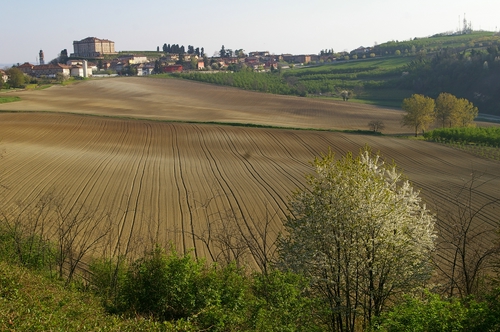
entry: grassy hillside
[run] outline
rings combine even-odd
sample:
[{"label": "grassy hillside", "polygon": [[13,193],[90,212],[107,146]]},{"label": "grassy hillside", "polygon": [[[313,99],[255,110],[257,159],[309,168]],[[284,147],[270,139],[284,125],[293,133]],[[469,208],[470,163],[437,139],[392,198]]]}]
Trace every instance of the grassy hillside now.
[{"label": "grassy hillside", "polygon": [[329,96],[339,98],[339,92],[346,89],[353,92],[353,97],[358,101],[366,103],[386,106],[399,107],[403,99],[411,95],[411,90],[402,88],[398,84],[407,66],[415,57],[414,56],[398,57],[392,56],[390,57],[370,58],[358,60],[341,61],[319,66],[294,69],[289,71],[285,71],[283,75],[286,81],[291,81],[295,78],[306,87],[310,96]]},{"label": "grassy hillside", "polygon": [[126,319],[106,314],[100,300],[88,292],[81,292],[76,289],[66,288],[62,282],[47,278],[36,272],[0,260],[0,330],[5,331],[110,331],[167,330],[164,328],[160,330],[160,324],[143,319]]},{"label": "grassy hillside", "polygon": [[345,60],[341,56],[337,62],[318,64],[269,73],[258,73],[245,70],[238,72],[223,72],[210,75],[199,73],[179,74],[180,77],[217,84],[271,93],[334,98],[340,98],[340,92],[346,90],[351,91],[352,97],[359,102],[385,106],[400,107],[402,100],[414,93],[426,94],[434,98],[442,92],[450,92],[461,98],[467,98],[476,105],[481,113],[500,114],[500,96],[496,92],[500,87],[500,65],[498,49],[500,45],[500,35],[482,31],[464,35],[440,35],[406,41],[392,41],[375,46],[371,51],[375,57],[350,54],[352,60]]},{"label": "grassy hillside", "polygon": [[469,34],[458,35],[438,34],[425,38],[414,38],[413,40],[403,41],[389,41],[376,46],[374,50],[376,54],[380,56],[387,55],[393,55],[398,50],[403,54],[411,53],[413,46],[417,52],[419,50],[424,50],[427,52],[434,52],[444,48],[479,48],[487,46],[490,43],[498,43],[499,36],[490,31],[475,31]]}]

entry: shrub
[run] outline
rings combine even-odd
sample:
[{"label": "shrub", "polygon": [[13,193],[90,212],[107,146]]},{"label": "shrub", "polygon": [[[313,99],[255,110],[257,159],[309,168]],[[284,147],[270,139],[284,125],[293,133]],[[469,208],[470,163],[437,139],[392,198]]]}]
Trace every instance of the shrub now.
[{"label": "shrub", "polygon": [[302,276],[289,272],[283,272],[276,270],[272,270],[268,275],[260,274],[254,274],[252,286],[252,290],[254,297],[250,310],[253,324],[250,329],[256,331],[296,331],[298,326],[302,331],[324,331],[326,326],[321,324],[322,317],[326,317],[321,310],[322,305],[319,300],[313,297],[308,294],[308,281]]},{"label": "shrub", "polygon": [[498,331],[500,327],[500,318],[499,314],[500,304],[499,298],[500,290],[499,289],[487,296],[485,301],[479,302],[473,299],[466,299],[463,301],[456,299],[443,299],[438,295],[426,291],[421,298],[407,296],[403,302],[393,307],[391,311],[385,313],[376,319],[372,329],[375,331],[382,331],[386,332],[397,331],[433,332],[448,331],[466,331],[470,332],[477,331]]},{"label": "shrub", "polygon": [[235,326],[243,322],[244,316],[238,313],[244,308],[247,284],[242,272],[233,265],[217,270],[215,266],[207,267],[203,261],[193,259],[189,254],[179,255],[173,249],[167,254],[161,247],[156,247],[154,250],[132,264],[127,273],[123,289],[124,311],[151,317],[161,321],[176,321],[189,320],[199,328],[218,327],[229,325]]},{"label": "shrub", "polygon": [[197,295],[197,287],[200,282],[201,266],[195,262],[187,255],[180,257],[173,250],[168,256],[161,247],[156,247],[153,251],[135,262],[128,271],[124,287],[124,298],[130,309],[140,314],[149,315],[161,320],[170,320],[186,318],[195,313],[202,307]]},{"label": "shrub", "polygon": [[500,146],[500,128],[496,127],[479,128],[475,127],[466,127],[464,128],[451,128],[435,129],[424,134],[424,136],[427,140],[447,142],[460,142],[476,144],[484,144],[488,146],[496,147]]},{"label": "shrub", "polygon": [[108,312],[117,312],[123,309],[125,305],[122,300],[122,293],[126,278],[127,269],[126,260],[120,257],[107,259],[108,258],[94,259],[89,266],[90,273],[90,277],[89,279],[91,288],[101,297],[104,306]]},{"label": "shrub", "polygon": [[21,225],[14,223],[9,223],[5,221],[0,222],[0,259],[12,263],[39,270],[48,269],[55,264],[56,252],[53,244],[39,235],[25,232],[26,230]]}]

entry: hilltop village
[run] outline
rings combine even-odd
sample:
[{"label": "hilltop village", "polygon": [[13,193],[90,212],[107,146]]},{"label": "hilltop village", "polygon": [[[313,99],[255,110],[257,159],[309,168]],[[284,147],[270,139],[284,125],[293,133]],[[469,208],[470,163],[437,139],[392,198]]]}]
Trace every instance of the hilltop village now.
[{"label": "hilltop village", "polygon": [[349,53],[345,52],[334,54],[333,50],[322,50],[320,54],[304,55],[283,54],[279,55],[271,54],[267,51],[258,51],[246,53],[243,49],[237,50],[225,49],[224,45],[212,58],[206,55],[203,48],[195,48],[189,44],[187,50],[182,46],[164,44],[162,48],[158,46],[156,51],[142,52],[138,54],[115,51],[115,44],[112,40],[89,37],[82,40],[73,42],[74,52],[68,55],[67,49],[62,50],[58,58],[52,60],[48,63],[45,62],[43,50],[39,51],[39,64],[24,63],[15,66],[25,74],[34,77],[87,77],[99,75],[133,75],[142,76],[161,73],[178,72],[189,70],[201,71],[222,70],[235,70],[247,67],[257,71],[267,71],[278,70],[278,68],[310,63],[335,61],[338,56],[358,56],[363,57],[370,56],[370,48],[361,47]]}]

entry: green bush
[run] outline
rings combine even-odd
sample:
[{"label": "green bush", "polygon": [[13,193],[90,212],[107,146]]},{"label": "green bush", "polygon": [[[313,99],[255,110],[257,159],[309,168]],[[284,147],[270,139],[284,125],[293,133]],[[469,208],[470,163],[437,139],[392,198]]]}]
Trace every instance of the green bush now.
[{"label": "green bush", "polygon": [[384,314],[376,321],[374,329],[376,331],[392,332],[393,331],[398,332],[405,331],[420,332],[463,331],[463,324],[466,319],[467,309],[457,300],[450,301],[442,300],[437,294],[426,293],[424,297],[420,299],[413,297],[406,297],[404,302],[394,307],[391,311]]},{"label": "green bush", "polygon": [[472,144],[483,144],[494,147],[500,147],[500,127],[467,127],[465,128],[450,128],[436,129],[425,133],[424,136],[427,140],[445,142],[460,142]]},{"label": "green bush", "polygon": [[22,226],[5,223],[0,222],[0,260],[38,270],[49,269],[55,265],[56,257],[56,251],[54,245],[47,240],[36,234],[24,234]]},{"label": "green bush", "polygon": [[247,291],[247,282],[241,271],[232,265],[224,268],[207,267],[203,261],[194,259],[188,254],[179,256],[173,249],[169,253],[157,246],[153,251],[133,263],[128,270],[122,287],[117,287],[123,294],[115,298],[122,300],[122,311],[150,317],[160,321],[173,321],[188,320],[200,328],[221,328],[227,325],[237,325],[243,322],[243,315],[239,312],[245,308],[245,299]]},{"label": "green bush", "polygon": [[167,253],[164,249],[157,247],[130,265],[125,273],[125,263],[114,260],[95,260],[91,265],[91,287],[104,299],[108,311],[146,318],[160,322],[168,322],[172,327],[187,324],[191,328],[219,331],[235,330],[270,331],[294,331],[299,330],[322,331],[324,327],[321,323],[321,304],[307,293],[308,283],[304,278],[296,274],[282,272],[275,270],[266,275],[256,272],[250,277],[233,264],[223,267],[216,265],[208,265],[203,261],[192,258],[189,254],[179,255],[173,250]]},{"label": "green bush", "polygon": [[106,258],[94,259],[89,266],[90,273],[89,280],[91,289],[101,298],[104,306],[108,312],[115,313],[120,312],[126,306],[123,302],[122,294],[126,279],[127,267],[126,260],[121,257],[116,258]]},{"label": "green bush", "polygon": [[322,312],[322,305],[316,298],[307,292],[308,288],[308,283],[306,279],[300,275],[289,272],[282,272],[277,270],[273,270],[268,274],[253,274],[252,291],[254,298],[251,302],[250,309],[252,326],[249,327],[253,331],[324,331],[327,326],[322,324],[322,318],[327,316]]},{"label": "green bush", "polygon": [[455,299],[442,299],[439,295],[428,292],[421,298],[407,296],[404,302],[397,305],[388,312],[377,318],[373,327],[373,331],[382,331],[386,332],[397,331],[427,332],[462,331],[473,332],[496,331],[500,331],[500,289],[498,289],[486,296],[484,301],[479,302],[473,299],[467,299],[463,300]]},{"label": "green bush", "polygon": [[202,307],[201,298],[198,297],[198,288],[201,284],[201,273],[202,267],[188,256],[178,257],[175,251],[167,255],[162,248],[156,247],[153,251],[134,263],[128,271],[123,291],[126,304],[135,312],[145,315],[149,315],[161,320],[172,320],[186,318],[197,313]]}]

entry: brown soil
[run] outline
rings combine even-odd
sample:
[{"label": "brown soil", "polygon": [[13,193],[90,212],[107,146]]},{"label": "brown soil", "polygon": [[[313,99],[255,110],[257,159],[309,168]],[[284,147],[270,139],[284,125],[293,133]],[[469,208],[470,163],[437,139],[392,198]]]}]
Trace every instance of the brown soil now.
[{"label": "brown soil", "polygon": [[[237,122],[308,128],[365,129],[369,119],[382,119],[388,133],[401,133],[400,111],[348,103],[269,95],[184,81],[133,78],[93,80],[74,85],[19,93],[23,101],[1,105],[2,109],[22,111],[48,111],[52,112],[12,112],[0,114],[1,146],[4,152],[1,166],[2,200],[6,207],[34,203],[45,193],[51,191],[68,202],[68,207],[84,205],[109,214],[113,223],[113,246],[138,250],[142,243],[153,240],[161,242],[173,241],[179,249],[195,248],[195,255],[208,257],[210,253],[199,237],[206,233],[209,224],[228,217],[244,232],[254,232],[266,218],[272,217],[271,234],[281,231],[281,220],[287,212],[287,199],[296,188],[304,188],[304,175],[312,171],[309,161],[331,149],[340,156],[350,151],[355,153],[367,144],[389,161],[394,161],[422,194],[431,208],[451,206],[449,202],[473,173],[481,175],[482,186],[474,191],[476,207],[500,197],[500,168],[498,162],[483,159],[434,143],[390,137],[382,137],[334,132],[235,127],[218,125],[175,123],[63,114],[74,113],[161,120]],[[478,228],[498,227],[498,202],[485,209],[475,223]],[[442,222],[437,227],[444,232],[452,226]],[[487,234],[484,241],[491,241],[496,234]]]}]

